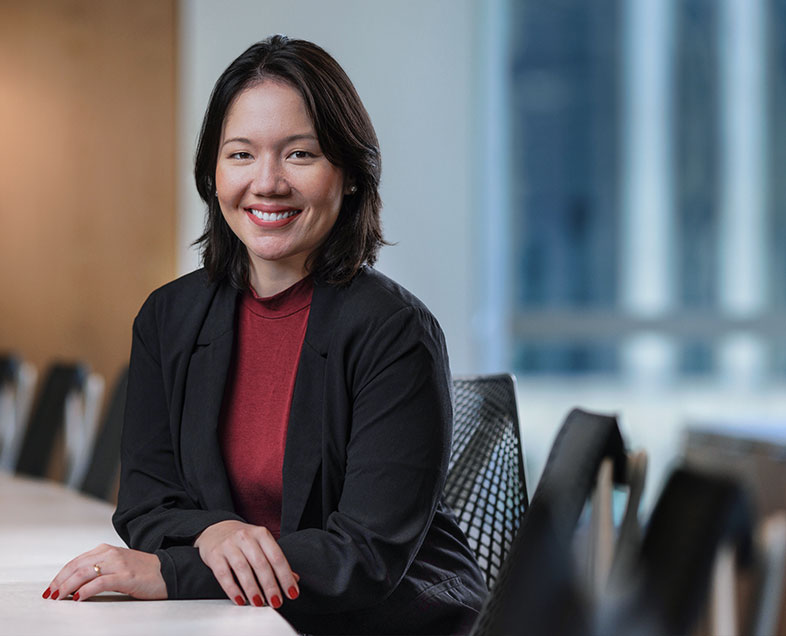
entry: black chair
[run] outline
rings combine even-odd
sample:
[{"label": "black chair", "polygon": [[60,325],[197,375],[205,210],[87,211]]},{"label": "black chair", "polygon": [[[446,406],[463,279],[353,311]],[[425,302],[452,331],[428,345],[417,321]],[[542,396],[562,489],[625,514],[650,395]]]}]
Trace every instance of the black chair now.
[{"label": "black chair", "polygon": [[66,401],[72,393],[84,391],[89,374],[87,366],[81,363],[55,363],[49,368],[34,403],[28,425],[24,435],[15,468],[17,473],[36,477],[45,477],[49,469],[56,443],[64,434]]},{"label": "black chair", "polygon": [[446,503],[452,508],[479,562],[489,588],[493,585],[519,528],[528,501],[516,403],[515,378],[509,374],[453,378],[454,402],[453,446],[444,493]]},{"label": "black chair", "polygon": [[567,418],[554,441],[545,467],[508,557],[472,631],[473,636],[493,636],[513,634],[559,634],[563,636],[591,634],[591,614],[592,600],[585,592],[576,575],[573,554],[573,537],[583,508],[594,487],[600,466],[607,457],[613,461],[614,480],[619,483],[625,479],[626,459],[625,449],[615,418],[574,409]]},{"label": "black chair", "polygon": [[631,634],[659,636],[692,633],[706,608],[713,572],[720,548],[725,545],[735,547],[740,564],[749,564],[752,554],[752,531],[754,516],[749,496],[739,481],[729,477],[682,467],[672,473],[655,506],[646,529],[638,558],[631,572],[617,574],[610,582],[606,606],[601,610],[597,632],[603,634]]},{"label": "black chair", "polygon": [[[16,417],[14,399],[21,363],[19,357],[13,354],[1,354],[0,359],[0,458],[9,453],[9,447],[13,442],[16,431]],[[0,468],[4,465],[0,459]]]},{"label": "black chair", "polygon": [[92,496],[114,502],[116,493],[115,489],[120,467],[120,448],[128,379],[128,368],[126,367],[119,375],[112,392],[93,447],[90,464],[84,479],[80,487],[81,491]]},{"label": "black chair", "polygon": [[0,357],[0,386],[4,386],[8,384],[13,384],[16,380],[17,375],[21,364],[19,357],[13,354],[2,354]]},{"label": "black chair", "polygon": [[34,366],[17,355],[12,353],[0,354],[0,469],[11,472],[14,470],[27,423],[32,401],[33,391],[37,378],[37,373]]}]

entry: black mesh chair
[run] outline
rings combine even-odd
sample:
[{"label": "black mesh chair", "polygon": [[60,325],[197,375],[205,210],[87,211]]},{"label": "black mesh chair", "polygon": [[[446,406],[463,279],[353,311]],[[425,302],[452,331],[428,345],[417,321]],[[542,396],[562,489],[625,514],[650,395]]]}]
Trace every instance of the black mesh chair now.
[{"label": "black mesh chair", "polygon": [[492,587],[519,528],[528,501],[517,411],[515,379],[511,374],[453,378],[454,418],[453,446],[444,493],[445,501],[453,509],[485,576],[488,587]]},{"label": "black mesh chair", "polygon": [[49,369],[43,380],[41,388],[35,400],[30,418],[22,443],[15,469],[17,473],[38,477],[46,477],[57,440],[63,436],[65,424],[65,412],[67,399],[74,392],[84,391],[89,373],[86,366],[80,363],[55,363]]},{"label": "black mesh chair", "polygon": [[111,395],[93,447],[90,464],[84,479],[80,487],[80,491],[98,498],[113,502],[116,494],[115,489],[120,467],[120,448],[128,379],[128,368],[126,367],[119,375]]}]

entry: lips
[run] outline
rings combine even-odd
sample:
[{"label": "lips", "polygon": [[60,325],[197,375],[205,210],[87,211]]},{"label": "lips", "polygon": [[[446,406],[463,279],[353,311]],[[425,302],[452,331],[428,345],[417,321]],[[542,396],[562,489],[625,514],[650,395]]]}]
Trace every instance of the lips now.
[{"label": "lips", "polygon": [[250,220],[259,226],[269,228],[276,228],[285,226],[294,220],[302,211],[301,209],[285,208],[271,208],[259,209],[257,207],[244,209]]}]

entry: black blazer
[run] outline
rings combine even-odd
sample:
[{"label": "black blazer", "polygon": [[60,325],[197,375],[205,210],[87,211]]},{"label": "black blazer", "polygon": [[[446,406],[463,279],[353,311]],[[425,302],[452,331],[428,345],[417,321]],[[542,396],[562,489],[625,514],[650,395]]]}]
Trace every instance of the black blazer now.
[{"label": "black blazer", "polygon": [[[347,287],[335,287],[316,283],[294,389],[283,464],[283,496],[280,544],[293,570],[300,575],[300,598],[285,602],[280,611],[296,628],[313,633],[461,633],[469,629],[485,595],[484,581],[464,536],[441,499],[450,447],[452,416],[449,368],[442,330],[421,301],[375,270],[365,267]],[[226,284],[209,284],[204,270],[198,270],[153,292],[135,319],[122,450],[122,470],[118,507],[112,521],[128,546],[158,554],[170,599],[225,597],[192,541],[207,526],[226,519],[241,519],[235,511],[217,436],[220,409],[233,350],[237,291]]]}]

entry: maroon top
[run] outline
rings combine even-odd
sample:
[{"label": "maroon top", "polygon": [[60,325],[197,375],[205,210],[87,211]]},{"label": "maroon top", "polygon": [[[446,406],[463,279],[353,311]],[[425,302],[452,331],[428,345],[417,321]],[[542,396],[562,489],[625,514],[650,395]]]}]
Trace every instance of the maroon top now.
[{"label": "maroon top", "polygon": [[242,295],[238,308],[234,356],[225,388],[219,432],[220,443],[237,513],[250,523],[267,527],[277,539],[280,534],[282,487],[282,469],[288,422],[299,358],[305,334],[313,291],[313,280],[307,277],[273,297],[259,298],[252,289]]}]

